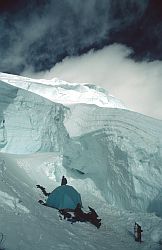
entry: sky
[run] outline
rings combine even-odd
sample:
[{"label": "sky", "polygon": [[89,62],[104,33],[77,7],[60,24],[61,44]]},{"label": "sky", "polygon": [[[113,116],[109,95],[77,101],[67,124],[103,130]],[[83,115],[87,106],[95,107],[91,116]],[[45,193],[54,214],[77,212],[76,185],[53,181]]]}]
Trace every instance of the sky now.
[{"label": "sky", "polygon": [[37,77],[48,78],[58,77],[64,80],[76,82],[91,82],[104,87],[112,94],[121,99],[131,109],[144,114],[155,118],[162,119],[161,102],[161,74],[162,48],[161,38],[162,34],[162,2],[159,0],[124,0],[119,2],[118,0],[61,0],[22,0],[0,0],[0,54],[1,58],[0,65],[0,71],[8,73]]}]

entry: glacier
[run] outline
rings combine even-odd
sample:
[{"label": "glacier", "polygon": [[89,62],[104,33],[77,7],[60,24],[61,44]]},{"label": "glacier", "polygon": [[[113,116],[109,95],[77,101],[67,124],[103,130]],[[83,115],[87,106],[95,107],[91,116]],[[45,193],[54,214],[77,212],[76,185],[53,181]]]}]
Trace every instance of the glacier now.
[{"label": "glacier", "polygon": [[[70,182],[81,192],[85,205],[91,200],[100,210],[104,218],[106,217],[104,206],[112,217],[113,230],[118,230],[115,222],[117,214],[132,223],[137,214],[144,226],[147,219],[154,225],[153,237],[159,239],[158,223],[160,226],[162,214],[162,198],[161,194],[162,188],[162,121],[131,111],[119,100],[112,96],[105,90],[92,84],[72,84],[56,79],[49,80],[29,78],[0,73],[0,137],[1,179],[5,175],[7,166],[2,161],[8,162],[8,157],[14,159],[14,163],[23,171],[28,186],[32,187],[29,193],[34,192],[33,197],[37,196],[34,190],[34,185],[39,183],[46,186],[49,190],[58,185],[62,175],[65,174]],[[12,191],[7,193],[3,183],[0,198],[5,205],[5,199],[9,200],[7,206],[13,207],[15,205],[17,213],[29,214],[31,210],[25,202],[24,206],[20,201],[22,197],[13,198],[18,187],[12,187],[16,184],[11,183]],[[101,203],[106,204],[101,207]],[[17,172],[16,167],[13,171]]]},{"label": "glacier", "polygon": [[0,89],[1,97],[3,94],[2,102],[5,97],[5,104],[1,105],[1,121],[5,118],[5,134],[3,127],[4,138],[1,139],[1,152],[24,154],[39,152],[59,152],[63,159],[62,163],[66,171],[77,173],[82,179],[91,178],[104,198],[110,203],[120,208],[133,210],[155,212],[162,217],[161,209],[162,201],[160,194],[161,193],[162,173],[162,121],[158,120],[127,110],[116,98],[111,96],[105,91],[99,87],[91,84],[72,84],[56,79],[49,80],[39,79],[33,79],[1,73],[0,78],[1,82]]}]

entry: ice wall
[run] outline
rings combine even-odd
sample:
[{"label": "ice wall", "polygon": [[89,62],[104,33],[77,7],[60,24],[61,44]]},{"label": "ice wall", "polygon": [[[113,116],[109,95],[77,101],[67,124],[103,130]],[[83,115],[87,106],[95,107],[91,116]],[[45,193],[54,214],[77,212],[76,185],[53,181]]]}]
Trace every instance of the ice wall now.
[{"label": "ice wall", "polygon": [[144,211],[155,212],[159,215],[162,215],[160,208],[162,204],[161,192],[162,188],[162,121],[153,119],[136,113],[124,110],[100,108],[95,106],[78,105],[71,108],[71,116],[65,120],[65,125],[70,135],[73,139],[64,146],[64,156],[63,163],[65,167],[76,172],[80,173],[80,177],[85,179],[91,177],[105,199],[111,204],[121,208]]},{"label": "ice wall", "polygon": [[[48,152],[53,151],[62,152],[62,148],[63,142],[67,134],[63,123],[65,114],[67,110],[64,106],[60,104],[56,104],[46,99],[28,91],[11,86],[7,84],[0,83],[0,120],[1,124],[0,129],[0,148],[2,152],[14,153],[23,154],[37,152]],[[4,119],[5,123],[3,124]]]}]

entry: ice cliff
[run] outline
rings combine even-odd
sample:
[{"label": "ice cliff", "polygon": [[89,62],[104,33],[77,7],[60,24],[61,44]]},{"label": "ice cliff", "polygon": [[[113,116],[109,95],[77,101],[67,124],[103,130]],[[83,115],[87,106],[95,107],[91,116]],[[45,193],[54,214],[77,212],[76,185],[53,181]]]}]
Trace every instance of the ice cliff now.
[{"label": "ice cliff", "polygon": [[0,103],[1,121],[5,120],[5,129],[1,126],[2,133],[1,146],[3,152],[18,153],[44,152],[55,151],[59,152],[62,156],[63,160],[62,164],[66,170],[68,175],[81,180],[86,180],[91,179],[94,184],[94,189],[87,187],[87,192],[95,192],[95,189],[99,190],[100,194],[107,202],[120,208],[125,209],[153,212],[162,217],[161,209],[162,201],[161,193],[162,189],[162,121],[153,119],[145,116],[125,109],[124,105],[114,97],[110,96],[107,92],[100,88],[90,84],[81,85],[77,84],[70,84],[57,80],[39,80],[27,78],[4,74],[0,74]]},{"label": "ice cliff", "polygon": [[[0,123],[1,121],[0,130],[0,146],[1,152],[15,153],[20,154],[24,154],[36,152],[48,152],[52,151],[56,152],[62,152],[63,141],[67,134],[63,124],[64,116],[66,112],[66,108],[60,104],[56,104],[40,96],[34,94],[22,89],[0,82]],[[3,125],[3,120],[5,122]]]},{"label": "ice cliff", "polygon": [[117,205],[120,208],[143,211],[155,212],[159,215],[162,215],[161,211],[162,199],[160,198],[162,189],[161,182],[162,184],[162,121],[153,119],[131,111],[118,109],[98,108],[100,107],[85,105],[76,105],[71,110],[71,114],[70,118],[66,119],[64,123],[71,138],[64,147],[64,156],[63,163],[67,168],[80,173],[80,178],[92,178],[100,191],[102,196],[111,204]]}]

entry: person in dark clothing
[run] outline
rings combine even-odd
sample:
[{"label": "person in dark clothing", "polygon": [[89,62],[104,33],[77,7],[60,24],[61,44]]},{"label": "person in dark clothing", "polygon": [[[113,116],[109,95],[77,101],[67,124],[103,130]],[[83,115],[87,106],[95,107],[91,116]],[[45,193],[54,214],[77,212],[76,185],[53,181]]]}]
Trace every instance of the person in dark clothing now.
[{"label": "person in dark clothing", "polygon": [[138,240],[141,244],[141,233],[144,231],[142,230],[140,225],[137,225],[137,234]]},{"label": "person in dark clothing", "polygon": [[143,231],[141,228],[141,226],[135,222],[134,230],[135,240],[136,241],[140,242],[141,244],[141,234]]},{"label": "person in dark clothing", "polygon": [[61,185],[66,185],[67,184],[67,180],[63,175],[62,178]]}]

